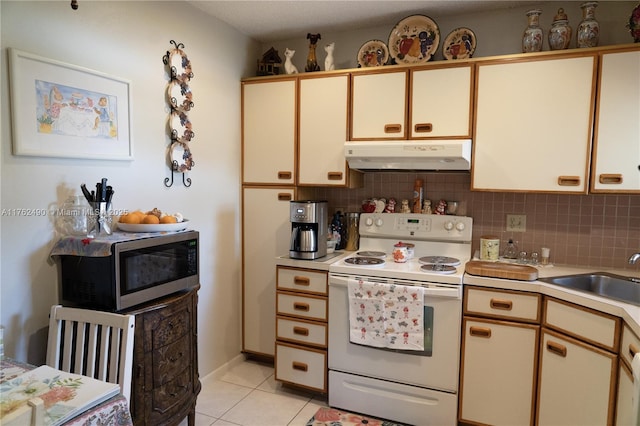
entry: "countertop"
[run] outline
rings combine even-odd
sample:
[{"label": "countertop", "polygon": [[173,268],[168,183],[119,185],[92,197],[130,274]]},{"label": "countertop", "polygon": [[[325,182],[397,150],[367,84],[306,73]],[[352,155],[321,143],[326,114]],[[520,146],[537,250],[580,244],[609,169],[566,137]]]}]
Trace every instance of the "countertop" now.
[{"label": "countertop", "polygon": [[[537,293],[563,300],[582,306],[620,317],[636,335],[640,336],[640,306],[638,306],[575,290],[540,281],[524,281],[476,276],[465,273],[463,281],[465,285],[472,285],[507,290],[514,290]],[[598,268],[582,266],[558,265],[538,266],[538,278],[543,278],[597,272],[606,272],[624,276],[640,278],[640,271],[621,270],[608,268]],[[316,260],[308,260],[292,259],[287,255],[276,257],[276,265],[328,271],[331,264],[354,253],[342,250]]]}]

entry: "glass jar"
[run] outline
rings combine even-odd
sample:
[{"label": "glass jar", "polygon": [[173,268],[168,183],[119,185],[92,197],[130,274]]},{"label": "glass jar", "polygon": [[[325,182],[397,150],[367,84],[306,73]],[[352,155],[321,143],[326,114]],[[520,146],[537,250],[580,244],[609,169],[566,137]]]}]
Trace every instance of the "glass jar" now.
[{"label": "glass jar", "polygon": [[66,235],[83,236],[87,234],[88,224],[87,218],[90,213],[91,208],[86,200],[83,196],[73,196],[68,198],[62,205],[57,214],[56,224],[58,229],[62,234]]},{"label": "glass jar", "polygon": [[539,19],[542,12],[540,9],[534,9],[527,12],[526,14],[528,21],[528,25],[524,32],[522,42],[522,51],[525,53],[541,51],[543,46],[543,32],[539,24]]},{"label": "glass jar", "polygon": [[599,40],[599,24],[595,17],[595,10],[598,4],[598,3],[594,1],[592,2],[586,2],[581,5],[583,15],[583,19],[578,26],[576,35],[577,37],[577,47],[580,48],[594,47],[598,46]]}]

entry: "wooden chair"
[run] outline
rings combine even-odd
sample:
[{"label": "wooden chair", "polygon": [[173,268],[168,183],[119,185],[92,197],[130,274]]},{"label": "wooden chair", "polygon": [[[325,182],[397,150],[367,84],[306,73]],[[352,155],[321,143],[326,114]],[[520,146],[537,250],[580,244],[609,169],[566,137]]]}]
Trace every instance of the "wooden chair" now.
[{"label": "wooden chair", "polygon": [[46,364],[54,368],[71,373],[80,374],[120,385],[121,392],[130,401],[134,342],[135,317],[131,315],[124,315],[99,311],[63,307],[59,304],[51,307]]}]

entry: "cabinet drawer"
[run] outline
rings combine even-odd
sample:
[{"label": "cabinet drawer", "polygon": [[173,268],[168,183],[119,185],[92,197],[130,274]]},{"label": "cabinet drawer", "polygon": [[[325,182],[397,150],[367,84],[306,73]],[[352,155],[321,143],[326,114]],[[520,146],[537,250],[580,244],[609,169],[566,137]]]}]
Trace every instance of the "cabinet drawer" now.
[{"label": "cabinet drawer", "polygon": [[191,348],[189,336],[184,336],[183,338],[173,343],[153,351],[152,356],[153,386],[154,388],[162,385],[170,381],[177,376],[186,368],[190,368],[191,360]]},{"label": "cabinet drawer", "polygon": [[299,343],[320,346],[326,348],[327,346],[327,327],[326,323],[320,323],[301,320],[296,320],[284,317],[277,317],[277,338]]},{"label": "cabinet drawer", "polygon": [[465,287],[465,291],[464,310],[465,314],[480,315],[501,318],[515,319],[530,322],[539,322],[540,318],[540,302],[541,296],[537,294],[519,292],[499,291],[497,290]]},{"label": "cabinet drawer", "polygon": [[301,269],[294,269],[283,267],[277,267],[277,289],[300,291],[325,295],[327,295],[327,291],[328,287],[327,283],[328,279],[328,274],[324,272],[313,271]]},{"label": "cabinet drawer", "polygon": [[327,355],[326,351],[306,348],[280,343],[276,343],[276,355],[275,376],[276,380],[287,382],[323,392],[327,390],[326,382],[327,362]]},{"label": "cabinet drawer", "polygon": [[614,352],[618,353],[620,319],[603,313],[552,298],[545,297],[545,305],[544,310],[543,325],[563,332],[571,336],[579,338]]},{"label": "cabinet drawer", "polygon": [[152,405],[149,410],[150,414],[150,424],[164,424],[166,420],[165,416],[177,409],[177,407],[189,402],[189,398],[192,394],[193,390],[193,383],[191,379],[191,373],[190,369],[186,369],[173,380],[160,387],[154,388],[152,392]]},{"label": "cabinet drawer", "polygon": [[631,364],[635,354],[640,352],[640,339],[630,330],[628,326],[624,325],[622,335],[620,350],[620,356],[625,362],[629,368],[631,368]]},{"label": "cabinet drawer", "polygon": [[327,321],[327,301],[326,297],[314,296],[304,296],[297,294],[277,291],[277,314],[291,315],[323,321]]}]

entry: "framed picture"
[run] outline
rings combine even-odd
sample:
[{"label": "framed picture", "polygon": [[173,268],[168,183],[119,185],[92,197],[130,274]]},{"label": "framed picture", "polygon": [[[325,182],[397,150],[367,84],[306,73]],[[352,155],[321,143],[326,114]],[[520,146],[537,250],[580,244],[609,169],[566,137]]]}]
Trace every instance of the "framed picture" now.
[{"label": "framed picture", "polygon": [[15,155],[112,160],[133,160],[133,145],[131,137],[131,85],[129,81],[96,71],[68,64],[10,48],[9,53],[13,151]]}]

